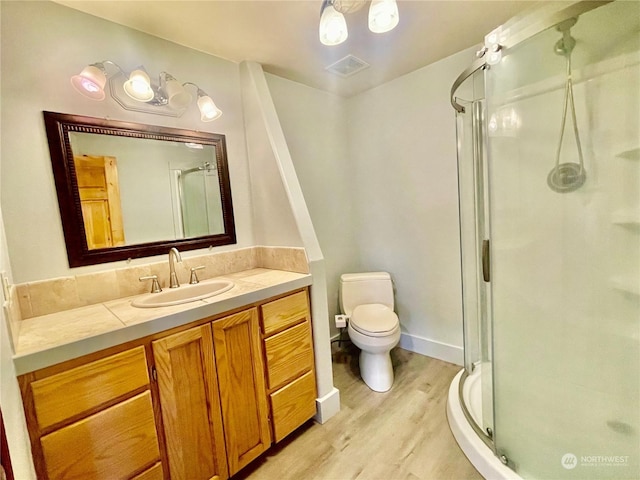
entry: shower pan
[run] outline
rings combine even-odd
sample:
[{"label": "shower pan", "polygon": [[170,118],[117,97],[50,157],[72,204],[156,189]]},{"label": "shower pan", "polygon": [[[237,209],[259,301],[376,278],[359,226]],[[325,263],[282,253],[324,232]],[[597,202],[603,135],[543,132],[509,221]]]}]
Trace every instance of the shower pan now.
[{"label": "shower pan", "polygon": [[450,100],[456,112],[464,326],[464,367],[451,384],[446,412],[452,432],[468,458],[485,478],[568,479],[640,479],[640,87],[640,2],[619,0],[611,2],[545,2],[489,33],[477,59],[453,84]]}]

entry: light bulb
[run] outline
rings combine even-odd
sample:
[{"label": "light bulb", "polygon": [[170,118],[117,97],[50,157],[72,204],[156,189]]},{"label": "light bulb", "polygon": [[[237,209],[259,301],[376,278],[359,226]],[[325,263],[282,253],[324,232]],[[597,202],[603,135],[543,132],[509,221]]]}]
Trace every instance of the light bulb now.
[{"label": "light bulb", "polygon": [[71,82],[72,86],[80,93],[88,98],[99,101],[104,99],[105,97],[104,87],[106,83],[106,75],[102,69],[95,65],[89,65],[83,69],[81,73],[72,77]]},{"label": "light bulb", "polygon": [[370,5],[368,21],[369,29],[375,33],[384,33],[390,31],[398,25],[399,21],[399,14],[396,0],[373,0]]},{"label": "light bulb", "polygon": [[207,95],[199,95],[197,102],[198,107],[201,113],[201,121],[206,122],[212,121],[218,118],[222,115],[222,111],[218,109],[212,99]]},{"label": "light bulb", "polygon": [[329,46],[337,45],[344,42],[348,37],[348,32],[345,18],[343,14],[336,11],[332,5],[327,5],[324,9],[321,16],[319,28],[319,37],[322,44]]},{"label": "light bulb", "polygon": [[150,83],[149,75],[141,69],[136,69],[130,74],[129,79],[124,83],[123,87],[126,94],[133,99],[142,102],[147,102],[153,99],[155,95]]}]

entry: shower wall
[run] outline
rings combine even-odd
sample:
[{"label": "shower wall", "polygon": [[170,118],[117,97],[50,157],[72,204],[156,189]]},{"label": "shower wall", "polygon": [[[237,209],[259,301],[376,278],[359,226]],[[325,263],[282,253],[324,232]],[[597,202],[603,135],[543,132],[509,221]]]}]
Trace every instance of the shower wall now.
[{"label": "shower wall", "polygon": [[[640,63],[639,6],[637,2],[616,2],[581,15],[572,32],[577,41],[574,56],[574,97],[588,180],[580,189],[570,193],[556,193],[547,186],[547,176],[554,166],[564,102],[565,60],[552,50],[561,34],[552,27],[517,47],[487,75],[490,203],[491,213],[495,439],[497,454],[506,456],[510,466],[525,478],[638,478],[640,442],[640,120]],[[559,163],[579,161],[569,114]]]}]

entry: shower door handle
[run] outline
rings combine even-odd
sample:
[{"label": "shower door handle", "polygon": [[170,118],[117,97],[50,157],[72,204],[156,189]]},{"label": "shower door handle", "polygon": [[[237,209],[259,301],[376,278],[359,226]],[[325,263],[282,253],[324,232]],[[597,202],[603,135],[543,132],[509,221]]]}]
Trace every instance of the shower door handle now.
[{"label": "shower door handle", "polygon": [[486,282],[490,282],[490,241],[486,238],[482,243],[482,270],[483,280]]}]

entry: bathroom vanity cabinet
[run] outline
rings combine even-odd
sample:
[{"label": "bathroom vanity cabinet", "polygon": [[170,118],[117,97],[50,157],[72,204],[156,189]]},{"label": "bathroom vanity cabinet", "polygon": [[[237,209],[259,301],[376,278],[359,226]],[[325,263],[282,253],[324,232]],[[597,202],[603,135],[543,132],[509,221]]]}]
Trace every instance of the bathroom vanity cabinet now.
[{"label": "bathroom vanity cabinet", "polygon": [[226,437],[227,456],[230,476],[234,474],[270,447],[271,441],[265,384],[262,346],[257,307],[221,319],[213,323],[213,334],[224,426]]},{"label": "bathroom vanity cabinet", "polygon": [[153,342],[153,349],[160,400],[161,410],[170,475],[172,479],[221,479],[228,478],[227,463],[213,344],[211,324],[205,324],[166,337]]},{"label": "bathroom vanity cabinet", "polygon": [[307,292],[300,292],[265,304],[261,306],[262,330],[264,338],[264,348],[266,363],[267,383],[272,416],[274,440],[278,442],[315,414],[315,404],[316,392],[310,316]]},{"label": "bathroom vanity cabinet", "polygon": [[19,377],[37,474],[40,479],[189,479],[227,479],[314,415],[316,394],[308,290],[304,289],[198,321],[122,345],[23,375]]},{"label": "bathroom vanity cabinet", "polygon": [[148,372],[148,361],[144,346],[138,346],[109,356],[85,362],[72,361],[67,365],[57,366],[22,376],[20,380],[36,469],[39,478],[57,479],[82,478],[134,478],[161,479],[160,451]]}]

